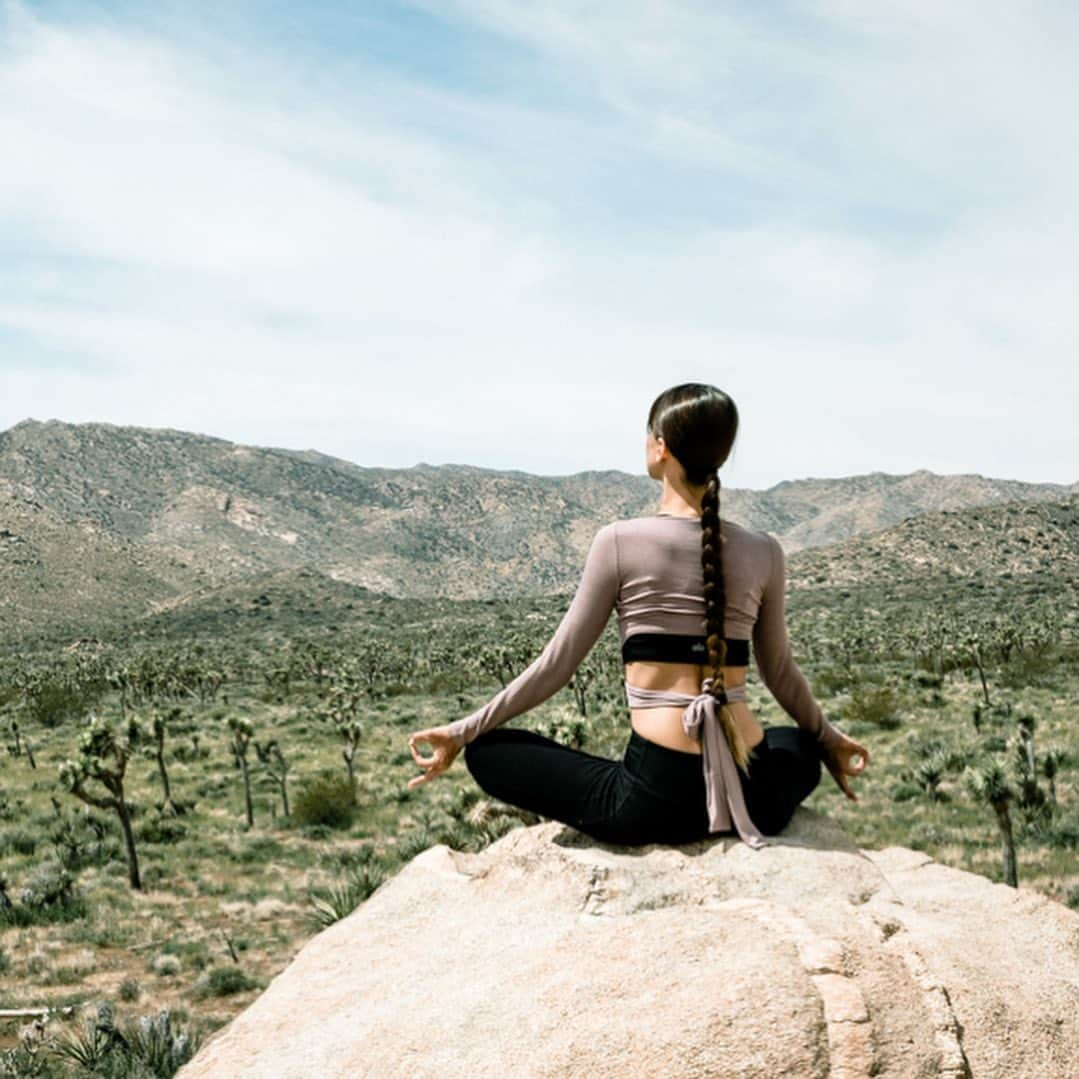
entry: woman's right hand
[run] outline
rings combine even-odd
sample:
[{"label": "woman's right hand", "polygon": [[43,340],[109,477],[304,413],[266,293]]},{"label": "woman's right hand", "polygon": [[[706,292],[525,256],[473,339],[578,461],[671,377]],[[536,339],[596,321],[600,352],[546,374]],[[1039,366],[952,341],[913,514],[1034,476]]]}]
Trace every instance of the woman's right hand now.
[{"label": "woman's right hand", "polygon": [[850,787],[847,776],[860,776],[868,764],[870,756],[867,748],[846,734],[840,733],[840,738],[822,758],[837,784],[847,797],[854,802],[859,800]]},{"label": "woman's right hand", "polygon": [[[413,777],[406,786],[411,789],[437,777],[450,767],[458,754],[460,749],[450,736],[448,727],[444,725],[414,733],[408,738],[410,751],[418,766],[425,770],[425,775]],[[421,742],[428,742],[433,748],[432,756],[425,758],[420,756],[416,745]]]}]

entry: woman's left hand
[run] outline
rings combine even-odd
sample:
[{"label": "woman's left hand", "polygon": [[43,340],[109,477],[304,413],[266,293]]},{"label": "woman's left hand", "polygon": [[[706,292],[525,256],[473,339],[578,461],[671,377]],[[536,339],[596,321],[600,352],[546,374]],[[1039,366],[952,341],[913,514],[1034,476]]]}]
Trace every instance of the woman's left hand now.
[{"label": "woman's left hand", "polygon": [[841,733],[840,738],[823,757],[824,762],[838,785],[848,799],[855,801],[859,800],[850,787],[847,776],[860,776],[868,764],[870,755],[867,748],[849,736]]},{"label": "woman's left hand", "polygon": [[[424,775],[415,777],[408,782],[408,788],[412,789],[440,775],[450,767],[458,754],[460,749],[450,736],[446,725],[413,733],[409,738],[410,751],[418,766],[426,770]],[[420,756],[416,745],[421,742],[428,742],[433,748],[434,752],[430,757],[424,758]]]}]

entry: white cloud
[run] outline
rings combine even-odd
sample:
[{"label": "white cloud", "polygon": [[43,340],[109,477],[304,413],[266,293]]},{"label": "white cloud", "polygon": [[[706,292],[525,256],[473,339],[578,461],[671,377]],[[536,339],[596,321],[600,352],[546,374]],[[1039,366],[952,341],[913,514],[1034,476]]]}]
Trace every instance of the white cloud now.
[{"label": "white cloud", "polygon": [[[744,428],[728,484],[762,487],[787,477],[928,468],[1070,482],[1075,479],[1074,242],[1079,162],[1069,133],[1076,89],[1073,16],[1008,6],[879,8],[823,2],[794,22],[691,3],[541,4],[463,0],[429,9],[458,21],[460,33],[498,34],[537,54],[562,93],[503,98],[436,86],[356,61],[347,80],[289,67],[277,53],[169,38],[124,24],[46,21],[11,3],[0,26],[0,261],[0,427],[29,415],[179,427],[262,444],[311,446],[367,464],[458,461],[552,473],[615,467],[641,472],[640,431],[650,398],[675,380],[717,381],[741,403]],[[97,364],[82,376],[38,358],[59,353]]]}]

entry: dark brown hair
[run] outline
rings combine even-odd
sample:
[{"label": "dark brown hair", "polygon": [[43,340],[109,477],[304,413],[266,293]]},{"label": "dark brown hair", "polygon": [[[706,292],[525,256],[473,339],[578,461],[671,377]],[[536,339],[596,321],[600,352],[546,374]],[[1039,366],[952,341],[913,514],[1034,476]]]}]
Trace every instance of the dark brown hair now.
[{"label": "dark brown hair", "polygon": [[706,614],[707,644],[713,682],[711,692],[719,704],[719,714],[724,732],[736,763],[747,773],[751,754],[727,706],[723,670],[726,654],[724,627],[725,593],[720,525],[720,480],[717,471],[728,458],[738,431],[739,415],[734,401],[720,389],[707,384],[683,383],[667,389],[656,398],[648,413],[648,430],[654,438],[662,437],[671,453],[683,467],[687,483],[696,486],[707,484],[702,500],[702,560]]}]

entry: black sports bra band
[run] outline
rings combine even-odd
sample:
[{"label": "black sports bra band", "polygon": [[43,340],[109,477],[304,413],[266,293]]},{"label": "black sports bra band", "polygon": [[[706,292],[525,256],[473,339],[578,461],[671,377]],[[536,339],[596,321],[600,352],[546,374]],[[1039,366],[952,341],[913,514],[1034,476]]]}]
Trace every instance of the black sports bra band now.
[{"label": "black sports bra band", "polygon": [[[650,660],[666,662],[682,662],[700,664],[708,664],[708,651],[705,636],[659,633],[635,633],[628,637],[621,645],[623,663]],[[725,638],[727,649],[725,666],[748,666],[750,653],[749,640]]]}]

